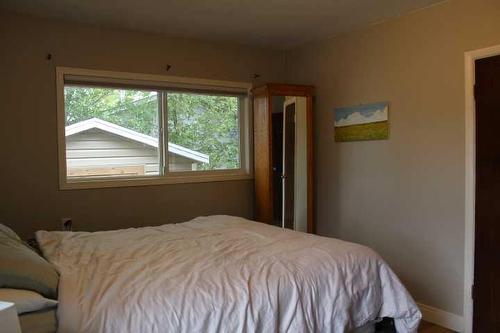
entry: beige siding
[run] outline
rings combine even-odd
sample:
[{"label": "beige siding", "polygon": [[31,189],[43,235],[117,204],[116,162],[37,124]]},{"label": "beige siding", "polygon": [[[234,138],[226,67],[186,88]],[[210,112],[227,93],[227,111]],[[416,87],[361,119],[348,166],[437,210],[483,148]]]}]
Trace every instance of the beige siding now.
[{"label": "beige siding", "polygon": [[[154,175],[158,174],[158,153],[156,148],[96,129],[95,129],[69,136],[66,140],[66,149],[67,165],[68,169],[77,168],[117,167],[144,166],[144,171],[145,175]],[[193,161],[184,157],[169,153],[171,162],[176,162],[170,169],[183,171],[192,170]]]}]

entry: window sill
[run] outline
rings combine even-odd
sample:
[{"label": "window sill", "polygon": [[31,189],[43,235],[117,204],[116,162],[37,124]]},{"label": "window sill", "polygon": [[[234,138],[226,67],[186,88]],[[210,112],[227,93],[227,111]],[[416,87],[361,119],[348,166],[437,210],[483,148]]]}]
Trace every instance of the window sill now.
[{"label": "window sill", "polygon": [[89,189],[109,188],[160,185],[196,183],[201,183],[227,181],[244,180],[249,180],[253,179],[253,176],[249,174],[235,173],[223,173],[225,174],[206,175],[208,174],[198,175],[182,175],[160,176],[154,176],[138,178],[102,179],[72,180],[61,180],[60,185],[60,190]]}]

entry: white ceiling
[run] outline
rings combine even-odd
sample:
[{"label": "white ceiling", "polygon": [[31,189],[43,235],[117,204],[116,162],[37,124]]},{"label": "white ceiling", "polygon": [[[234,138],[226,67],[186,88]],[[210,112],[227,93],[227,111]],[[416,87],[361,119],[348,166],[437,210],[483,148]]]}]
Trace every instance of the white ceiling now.
[{"label": "white ceiling", "polygon": [[0,7],[8,10],[40,16],[94,24],[99,26],[158,33],[199,39],[223,41],[277,48],[289,48],[303,43],[327,38],[403,14],[409,11],[429,6],[444,0],[0,0]]}]

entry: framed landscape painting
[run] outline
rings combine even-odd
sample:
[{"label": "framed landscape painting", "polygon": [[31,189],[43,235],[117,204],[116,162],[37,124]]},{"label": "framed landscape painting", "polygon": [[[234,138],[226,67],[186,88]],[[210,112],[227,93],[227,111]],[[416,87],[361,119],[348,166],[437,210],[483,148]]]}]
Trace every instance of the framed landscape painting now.
[{"label": "framed landscape painting", "polygon": [[371,140],[384,140],[389,138],[389,127],[388,116],[389,102],[382,102],[371,104],[338,108],[335,109],[335,142],[341,142]]}]

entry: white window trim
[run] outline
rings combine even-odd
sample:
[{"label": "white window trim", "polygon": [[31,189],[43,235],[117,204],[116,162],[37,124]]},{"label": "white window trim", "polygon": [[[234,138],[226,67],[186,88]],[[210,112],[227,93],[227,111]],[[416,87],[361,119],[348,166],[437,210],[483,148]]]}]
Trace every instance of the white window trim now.
[{"label": "white window trim", "polygon": [[[250,93],[253,84],[246,82],[240,82],[213,80],[148,74],[95,70],[65,67],[56,67],[57,115],[58,140],[59,186],[61,190],[137,186],[210,182],[252,179],[252,142],[251,138],[252,130],[251,125],[252,113]],[[232,91],[247,94],[246,103],[241,109],[240,116],[240,169],[228,170],[193,171],[179,172],[169,172],[163,175],[142,177],[124,178],[105,178],[69,180],[67,176],[66,159],[65,115],[64,96],[65,76],[74,77],[81,77],[88,82],[119,83],[124,84],[131,83],[135,85],[184,88],[203,89],[209,91]]]}]

